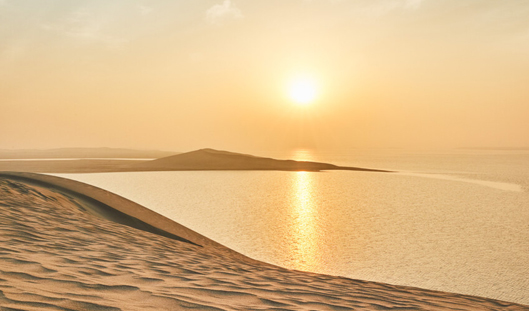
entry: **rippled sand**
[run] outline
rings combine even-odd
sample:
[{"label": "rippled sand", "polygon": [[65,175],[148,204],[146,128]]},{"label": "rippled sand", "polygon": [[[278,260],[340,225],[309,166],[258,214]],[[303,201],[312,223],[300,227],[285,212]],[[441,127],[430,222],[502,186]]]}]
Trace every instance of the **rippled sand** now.
[{"label": "rippled sand", "polygon": [[490,299],[350,279],[284,269],[249,259],[137,205],[100,189],[63,179],[27,174],[24,179],[0,175],[0,310],[280,310],[529,310],[529,307]]}]

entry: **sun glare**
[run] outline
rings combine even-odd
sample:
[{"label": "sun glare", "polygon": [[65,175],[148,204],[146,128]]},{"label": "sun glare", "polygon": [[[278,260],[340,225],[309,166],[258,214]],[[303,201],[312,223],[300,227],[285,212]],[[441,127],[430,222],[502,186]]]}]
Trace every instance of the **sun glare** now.
[{"label": "sun glare", "polygon": [[304,106],[312,103],[316,99],[317,91],[317,86],[314,80],[310,78],[306,77],[299,77],[294,79],[290,85],[289,92],[290,97],[296,104]]}]

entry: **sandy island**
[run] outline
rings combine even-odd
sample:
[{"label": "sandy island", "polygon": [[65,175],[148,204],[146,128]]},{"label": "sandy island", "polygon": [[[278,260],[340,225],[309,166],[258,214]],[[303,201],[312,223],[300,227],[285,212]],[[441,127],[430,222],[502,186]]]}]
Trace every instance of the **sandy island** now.
[{"label": "sandy island", "polygon": [[21,161],[16,159],[0,161],[0,171],[36,172],[43,173],[81,173],[114,172],[161,171],[217,170],[265,170],[298,171],[344,170],[378,172],[389,172],[384,170],[357,167],[339,166],[327,163],[275,159],[206,148],[189,152],[158,158],[150,161],[130,160],[96,159],[61,160],[53,161],[40,160],[30,161]]},{"label": "sandy island", "polygon": [[133,202],[101,189],[68,179],[30,173],[5,173],[0,173],[0,310],[279,310],[529,310],[527,306],[484,298],[351,279],[285,269],[248,258]]}]

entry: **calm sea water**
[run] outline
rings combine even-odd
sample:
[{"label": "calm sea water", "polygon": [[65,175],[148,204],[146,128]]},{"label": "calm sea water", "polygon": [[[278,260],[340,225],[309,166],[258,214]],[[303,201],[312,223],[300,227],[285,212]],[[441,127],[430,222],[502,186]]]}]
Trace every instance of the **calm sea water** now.
[{"label": "calm sea water", "polygon": [[87,174],[63,174],[59,175],[106,189],[135,201],[241,253],[256,259],[290,268],[347,277],[475,295],[529,304],[529,151],[493,151],[410,152],[392,151],[362,152],[358,151],[317,153],[306,150],[299,150],[292,154],[264,152],[259,155],[329,162],[336,164],[395,170],[392,174],[348,171],[314,172],[239,171],[156,172]]}]

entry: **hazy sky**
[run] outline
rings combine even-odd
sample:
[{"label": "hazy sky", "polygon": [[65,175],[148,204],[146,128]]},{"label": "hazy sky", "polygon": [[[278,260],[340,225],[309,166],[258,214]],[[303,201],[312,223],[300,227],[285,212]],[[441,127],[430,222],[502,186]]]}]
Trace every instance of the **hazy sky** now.
[{"label": "hazy sky", "polygon": [[[529,147],[529,0],[273,0],[261,1],[239,0],[148,1],[0,0],[0,148],[115,147],[159,149],[179,151],[208,147],[239,151],[307,147],[327,148],[348,147]],[[310,76],[315,83],[316,101],[304,107],[297,106],[289,96],[289,85],[299,75]]]}]

